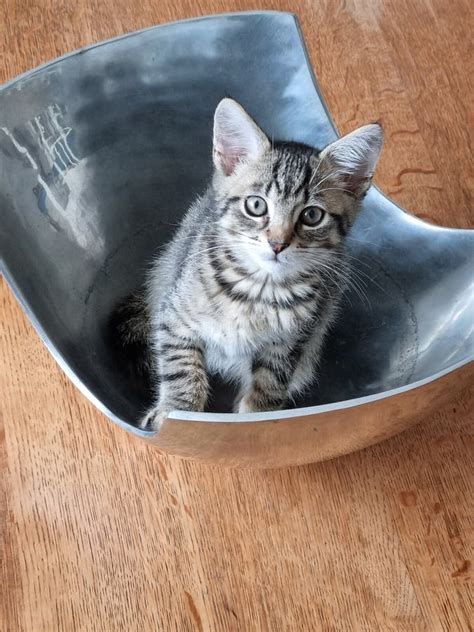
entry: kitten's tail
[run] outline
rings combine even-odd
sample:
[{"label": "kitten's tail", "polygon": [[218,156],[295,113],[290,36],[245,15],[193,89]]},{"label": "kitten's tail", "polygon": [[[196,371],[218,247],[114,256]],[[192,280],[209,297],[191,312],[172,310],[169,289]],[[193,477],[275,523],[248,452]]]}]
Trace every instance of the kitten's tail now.
[{"label": "kitten's tail", "polygon": [[108,329],[112,346],[117,354],[120,362],[131,374],[149,380],[152,376],[152,357],[150,345],[150,335],[151,329],[149,313],[144,290],[138,290],[121,301],[110,316]]}]

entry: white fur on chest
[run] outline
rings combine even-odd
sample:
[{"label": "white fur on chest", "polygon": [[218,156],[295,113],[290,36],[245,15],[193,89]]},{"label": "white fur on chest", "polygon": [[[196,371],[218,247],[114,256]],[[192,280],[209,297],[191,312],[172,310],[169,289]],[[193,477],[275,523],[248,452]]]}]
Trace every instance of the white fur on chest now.
[{"label": "white fur on chest", "polygon": [[258,308],[249,311],[248,307],[232,301],[226,300],[224,305],[220,305],[211,313],[201,316],[200,323],[200,335],[204,341],[206,364],[210,371],[231,379],[242,379],[251,374],[252,358],[275,338],[275,331],[269,326],[268,318],[263,316]]},{"label": "white fur on chest", "polygon": [[240,375],[250,368],[251,360],[256,351],[264,345],[268,337],[265,331],[257,332],[251,328],[247,322],[243,322],[237,317],[228,314],[225,318],[220,318],[211,316],[203,318],[200,325],[200,333],[205,345],[206,364],[212,372],[217,372],[230,377]]}]

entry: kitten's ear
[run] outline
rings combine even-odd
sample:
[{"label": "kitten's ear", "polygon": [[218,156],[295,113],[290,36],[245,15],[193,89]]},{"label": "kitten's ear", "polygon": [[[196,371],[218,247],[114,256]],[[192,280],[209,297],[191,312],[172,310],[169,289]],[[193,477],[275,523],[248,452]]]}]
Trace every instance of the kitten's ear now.
[{"label": "kitten's ear", "polygon": [[255,160],[269,145],[269,141],[264,133],[237,102],[229,98],[225,98],[217,106],[214,117],[213,150],[213,157],[215,168],[227,176],[233,173],[239,163]]},{"label": "kitten's ear", "polygon": [[359,128],[326,147],[321,153],[320,158],[327,163],[329,169],[333,171],[335,179],[342,183],[347,190],[357,196],[363,195],[369,188],[382,147],[383,141],[383,130],[379,124],[370,124]]}]

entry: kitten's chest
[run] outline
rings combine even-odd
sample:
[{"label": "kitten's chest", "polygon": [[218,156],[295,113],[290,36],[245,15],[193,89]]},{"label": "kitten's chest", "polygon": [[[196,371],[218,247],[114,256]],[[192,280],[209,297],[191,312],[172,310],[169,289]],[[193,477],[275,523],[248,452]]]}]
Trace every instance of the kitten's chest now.
[{"label": "kitten's chest", "polygon": [[207,317],[201,319],[202,334],[208,345],[218,347],[228,354],[237,356],[251,353],[259,348],[274,335],[274,328],[269,326],[272,319],[268,314],[260,313],[260,309],[245,310],[241,305],[230,302],[226,308],[220,306],[216,309],[211,309]]},{"label": "kitten's chest", "polygon": [[206,365],[211,372],[219,373],[226,377],[239,379],[243,375],[251,370],[252,359],[270,341],[270,332],[261,327],[253,326],[252,319],[240,317],[234,313],[233,317],[223,317],[219,318],[215,315],[208,319],[204,319],[201,323],[201,335],[204,341]]},{"label": "kitten's chest", "polygon": [[234,300],[227,297],[212,306],[207,315],[201,322],[203,336],[209,346],[217,347],[228,356],[238,357],[253,355],[266,345],[297,337],[303,325],[311,316],[314,310],[314,306],[311,302],[305,305],[292,306],[280,305],[275,301],[256,301]]},{"label": "kitten's chest", "polygon": [[199,328],[199,334],[205,345],[208,367],[221,371],[232,365],[241,365],[263,350],[273,342],[281,342],[290,343],[298,338],[302,328],[312,316],[316,307],[315,301],[309,300],[311,296],[310,289],[302,284],[291,288],[274,285],[264,277],[260,285],[254,282],[238,281],[239,277],[232,277],[230,270],[224,270],[221,274],[227,285],[219,284],[212,275],[207,275],[206,286],[196,287],[194,291],[193,308]]}]

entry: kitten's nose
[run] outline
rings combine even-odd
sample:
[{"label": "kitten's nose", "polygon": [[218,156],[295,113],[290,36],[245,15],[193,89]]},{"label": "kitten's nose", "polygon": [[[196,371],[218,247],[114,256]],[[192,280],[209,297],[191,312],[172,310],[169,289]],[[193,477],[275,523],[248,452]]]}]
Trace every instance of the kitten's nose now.
[{"label": "kitten's nose", "polygon": [[288,247],[290,244],[282,241],[268,240],[268,242],[270,246],[275,254],[278,254]]}]

